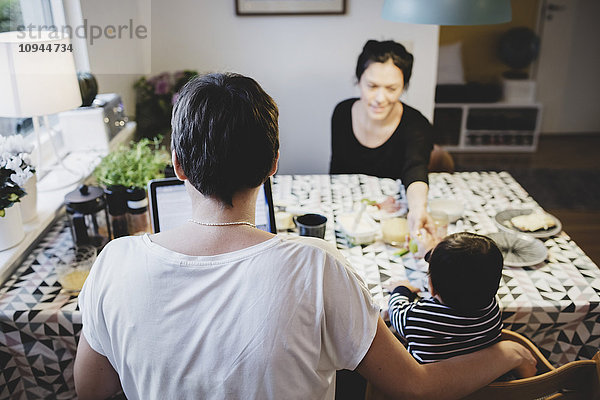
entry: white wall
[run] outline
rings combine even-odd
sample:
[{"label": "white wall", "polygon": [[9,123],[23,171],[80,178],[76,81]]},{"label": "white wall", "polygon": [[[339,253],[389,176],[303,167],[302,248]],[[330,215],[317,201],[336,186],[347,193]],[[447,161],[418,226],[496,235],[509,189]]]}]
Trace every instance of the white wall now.
[{"label": "white wall", "polygon": [[559,11],[547,13],[552,15],[551,19],[543,18],[540,56],[537,68],[537,98],[543,105],[542,124],[541,129],[543,134],[586,133],[600,133],[600,114],[597,109],[600,102],[600,74],[600,54],[597,39],[600,35],[600,25],[597,20],[600,15],[600,2],[596,0],[555,0],[552,2],[563,8]]},{"label": "white wall", "polygon": [[[355,62],[367,39],[392,39],[405,44],[414,52],[415,62],[409,90],[404,100],[432,120],[437,69],[438,26],[400,24],[383,20],[380,16],[383,0],[347,0],[347,14],[334,16],[235,16],[234,1],[196,0],[152,1],[151,41],[151,74],[182,69],[195,69],[201,72],[224,71],[238,72],[256,79],[279,105],[281,150],[280,173],[324,173],[328,171],[330,151],[330,117],[335,104],[344,99],[358,94],[354,76]],[[109,77],[100,77],[101,91],[119,91],[126,100],[126,106],[131,111],[133,94],[130,87]]]}]

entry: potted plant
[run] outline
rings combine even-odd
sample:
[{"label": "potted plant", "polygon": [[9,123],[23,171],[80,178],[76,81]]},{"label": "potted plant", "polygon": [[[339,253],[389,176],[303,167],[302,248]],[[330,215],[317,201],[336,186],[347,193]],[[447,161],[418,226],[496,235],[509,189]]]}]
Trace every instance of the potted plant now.
[{"label": "potted plant", "polygon": [[32,177],[34,171],[29,161],[29,153],[17,153],[12,146],[16,142],[8,137],[0,137],[0,251],[14,246],[20,242],[24,236],[21,213],[19,202],[27,194],[24,188],[26,181]]},{"label": "potted plant", "polygon": [[33,145],[27,143],[22,135],[12,135],[10,136],[0,136],[0,154],[8,154],[19,158],[21,163],[19,167],[18,176],[25,177],[25,181],[20,185],[26,194],[21,200],[21,213],[23,222],[28,222],[37,216],[37,177],[35,168],[31,161],[31,154],[33,150]]},{"label": "potted plant", "polygon": [[136,94],[136,114],[137,132],[142,137],[154,137],[168,132],[170,128],[170,122],[172,109],[181,88],[192,78],[198,74],[195,70],[184,70],[173,73],[164,72],[158,75],[148,78],[142,77],[134,83],[134,87]]},{"label": "potted plant", "polygon": [[[94,175],[99,183],[104,186],[108,198],[109,212],[113,221],[122,215],[122,211],[114,210],[127,210],[127,222],[129,235],[149,231],[149,217],[147,211],[147,199],[146,188],[148,181],[153,179],[164,178],[164,171],[170,160],[170,155],[161,144],[161,136],[154,139],[144,138],[137,142],[131,142],[130,147],[122,146],[105,157],[94,171]],[[127,202],[127,207],[121,202]]]}]

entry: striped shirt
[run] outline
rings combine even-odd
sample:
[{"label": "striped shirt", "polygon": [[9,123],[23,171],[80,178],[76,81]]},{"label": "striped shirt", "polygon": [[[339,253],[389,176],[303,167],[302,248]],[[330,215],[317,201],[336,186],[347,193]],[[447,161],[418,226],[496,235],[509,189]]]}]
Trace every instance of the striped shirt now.
[{"label": "striped shirt", "polygon": [[485,308],[468,313],[461,313],[443,304],[434,298],[422,299],[414,303],[417,296],[406,287],[400,286],[393,291],[389,301],[389,314],[391,323],[396,330],[408,343],[408,350],[416,360],[422,363],[433,362],[473,352],[489,346],[499,341],[503,326],[499,308],[495,298]]}]

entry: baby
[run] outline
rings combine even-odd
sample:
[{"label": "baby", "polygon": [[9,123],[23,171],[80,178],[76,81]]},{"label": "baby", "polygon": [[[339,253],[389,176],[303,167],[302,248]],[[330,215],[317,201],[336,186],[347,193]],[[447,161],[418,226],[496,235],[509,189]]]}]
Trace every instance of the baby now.
[{"label": "baby", "polygon": [[486,236],[465,232],[448,235],[424,256],[429,265],[429,286],[432,297],[415,302],[417,289],[407,284],[400,285],[393,290],[389,302],[389,314],[391,323],[399,334],[407,340],[409,352],[421,363],[433,362],[476,351],[500,341],[502,324],[499,307],[495,298],[502,272],[503,256],[494,242]]}]

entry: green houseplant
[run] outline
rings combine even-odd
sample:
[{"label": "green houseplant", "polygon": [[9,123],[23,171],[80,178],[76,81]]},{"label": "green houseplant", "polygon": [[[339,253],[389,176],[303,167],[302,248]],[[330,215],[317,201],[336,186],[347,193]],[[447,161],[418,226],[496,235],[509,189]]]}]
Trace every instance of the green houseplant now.
[{"label": "green houseplant", "polygon": [[106,187],[110,186],[121,185],[126,187],[145,188],[150,179],[164,178],[164,169],[170,161],[170,156],[165,147],[161,145],[161,137],[153,139],[144,138],[137,142],[131,142],[129,146],[120,146],[117,150],[110,153],[103,159],[94,171],[94,175],[99,183]]}]

